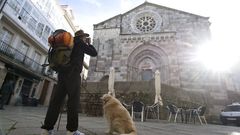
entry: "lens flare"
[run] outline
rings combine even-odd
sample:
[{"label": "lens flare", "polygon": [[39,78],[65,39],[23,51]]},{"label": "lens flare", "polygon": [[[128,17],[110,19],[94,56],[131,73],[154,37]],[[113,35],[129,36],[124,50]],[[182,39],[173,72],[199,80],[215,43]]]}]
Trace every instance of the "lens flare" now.
[{"label": "lens flare", "polygon": [[237,52],[240,48],[235,46],[227,45],[229,46],[224,46],[213,44],[208,43],[208,44],[201,45],[198,49],[197,58],[200,61],[209,69],[216,72],[221,72],[230,71],[233,66],[239,61],[239,53]]}]

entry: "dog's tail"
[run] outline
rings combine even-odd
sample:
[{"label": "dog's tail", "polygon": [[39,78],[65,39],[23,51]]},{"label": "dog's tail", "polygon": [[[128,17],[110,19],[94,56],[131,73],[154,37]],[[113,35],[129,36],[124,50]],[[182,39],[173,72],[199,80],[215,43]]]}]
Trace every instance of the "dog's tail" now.
[{"label": "dog's tail", "polygon": [[119,134],[122,135],[137,135],[136,131],[133,131],[127,134]]}]

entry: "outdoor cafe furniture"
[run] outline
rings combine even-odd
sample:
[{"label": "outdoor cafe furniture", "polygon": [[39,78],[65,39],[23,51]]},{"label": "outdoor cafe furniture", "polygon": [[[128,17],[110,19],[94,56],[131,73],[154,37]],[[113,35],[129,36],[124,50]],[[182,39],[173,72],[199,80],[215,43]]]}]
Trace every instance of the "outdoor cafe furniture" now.
[{"label": "outdoor cafe furniture", "polygon": [[102,108],[102,102],[100,98],[102,95],[102,93],[89,93],[88,96],[86,103],[86,108],[85,108],[87,116],[101,116],[103,115]]},{"label": "outdoor cafe furniture", "polygon": [[179,108],[173,104],[169,104],[168,106],[167,104],[167,108],[169,112],[169,114],[168,121],[172,121],[171,120],[172,115],[174,115],[174,122],[176,123],[177,118],[179,115],[180,114],[182,122],[183,122],[183,119],[182,108]]},{"label": "outdoor cafe furniture", "polygon": [[159,121],[159,112],[160,106],[159,102],[155,103],[153,105],[147,106],[146,107],[146,121],[149,116],[149,113],[152,113],[155,117],[156,115],[156,117]]},{"label": "outdoor cafe furniture", "polygon": [[124,102],[121,102],[122,105],[127,109],[129,113],[131,113],[132,105],[130,105]]},{"label": "outdoor cafe furniture", "polygon": [[192,109],[191,107],[187,106],[182,106],[181,109],[182,122],[185,123],[183,122],[187,123],[190,122],[193,114],[193,110],[196,110],[194,109],[196,108]]},{"label": "outdoor cafe furniture", "polygon": [[135,114],[137,114],[141,115],[141,120],[143,123],[144,119],[144,103],[139,101],[134,101],[132,104],[131,115],[133,119],[135,118]]},{"label": "outdoor cafe furniture", "polygon": [[198,108],[194,109],[192,109],[192,114],[191,112],[190,117],[189,119],[190,121],[193,116],[194,122],[195,124],[195,121],[196,117],[197,117],[201,125],[203,124],[202,120],[202,118],[204,122],[207,126],[207,122],[206,119],[204,115],[206,111],[206,106],[199,106]]}]

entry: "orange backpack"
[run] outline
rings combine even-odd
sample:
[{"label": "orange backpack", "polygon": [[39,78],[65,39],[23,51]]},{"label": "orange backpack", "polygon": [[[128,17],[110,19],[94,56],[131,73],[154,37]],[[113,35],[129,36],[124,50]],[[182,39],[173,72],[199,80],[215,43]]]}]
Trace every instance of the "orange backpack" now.
[{"label": "orange backpack", "polygon": [[59,29],[61,30],[56,30],[50,37],[49,35],[48,42],[49,43],[51,47],[56,48],[61,46],[66,47],[72,48],[73,46],[73,39],[72,35],[68,32],[64,30],[63,30]]},{"label": "orange backpack", "polygon": [[49,35],[48,42],[50,46],[48,53],[48,60],[49,64],[45,64],[42,66],[48,66],[55,71],[57,71],[57,72],[65,68],[66,67],[68,67],[70,62],[70,58],[73,46],[74,45],[73,40],[73,36],[68,32],[62,29],[56,29],[50,37]]}]

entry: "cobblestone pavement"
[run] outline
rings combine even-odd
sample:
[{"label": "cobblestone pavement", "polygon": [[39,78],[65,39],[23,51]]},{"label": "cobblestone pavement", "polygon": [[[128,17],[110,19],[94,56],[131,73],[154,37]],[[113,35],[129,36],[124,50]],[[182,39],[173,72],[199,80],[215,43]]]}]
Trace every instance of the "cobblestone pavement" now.
[{"label": "cobblestone pavement", "polygon": [[[41,130],[41,122],[43,122],[47,108],[45,107],[19,107],[7,106],[5,110],[0,110],[0,135],[39,135]],[[161,121],[153,120],[149,120],[145,122],[136,121],[136,124],[138,135],[240,135],[240,127],[230,126],[214,125],[210,124],[206,125],[194,124],[171,123],[166,121],[160,120]],[[104,131],[107,130],[107,124],[105,120],[101,117],[88,117],[83,114],[79,114],[79,129],[87,135],[104,135]],[[55,126],[55,135],[65,135],[66,133],[65,127],[66,123],[66,114],[63,114],[60,123],[59,130],[57,131]]]}]

